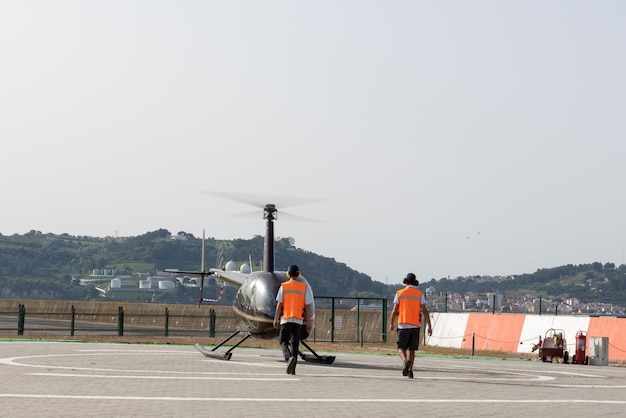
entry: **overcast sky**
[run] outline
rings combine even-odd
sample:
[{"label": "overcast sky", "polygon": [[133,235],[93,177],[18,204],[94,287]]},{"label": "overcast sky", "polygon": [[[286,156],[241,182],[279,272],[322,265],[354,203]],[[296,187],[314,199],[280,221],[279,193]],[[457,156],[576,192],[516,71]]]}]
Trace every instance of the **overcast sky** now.
[{"label": "overcast sky", "polygon": [[[568,264],[625,262],[626,229],[626,1],[132,1],[51,1],[1,0],[0,7],[0,136],[2,143],[0,171],[0,234],[9,235],[37,230],[46,233],[97,236],[135,236],[162,228],[222,239],[249,238],[266,232],[261,210],[246,217],[254,207],[206,193],[210,191],[255,195],[258,203],[275,203],[287,212],[322,222],[277,219],[276,236],[294,238],[297,247],[334,259],[381,282],[399,283],[410,270],[421,280],[472,275],[515,275]],[[303,198],[320,200],[295,206]]]}]

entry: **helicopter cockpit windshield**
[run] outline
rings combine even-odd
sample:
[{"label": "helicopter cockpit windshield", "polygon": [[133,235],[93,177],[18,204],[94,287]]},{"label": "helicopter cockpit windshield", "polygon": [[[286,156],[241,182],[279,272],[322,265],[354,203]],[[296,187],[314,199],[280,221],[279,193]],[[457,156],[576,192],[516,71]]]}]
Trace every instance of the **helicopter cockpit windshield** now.
[{"label": "helicopter cockpit windshield", "polygon": [[235,306],[243,313],[255,318],[261,317],[269,321],[273,320],[276,304],[276,296],[281,283],[272,273],[264,272],[255,272],[241,286],[238,291],[235,300]]},{"label": "helicopter cockpit windshield", "polygon": [[[264,318],[269,321],[273,321],[276,305],[276,297],[281,284],[288,279],[285,274],[283,280],[279,279],[284,276],[279,271],[275,274],[266,272],[256,272],[245,281],[238,290],[235,300],[235,304],[239,311],[257,319]],[[297,280],[304,281],[307,285],[310,292],[310,286],[304,277],[300,276]],[[311,315],[314,315],[314,302],[311,311]]]},{"label": "helicopter cockpit windshield", "polygon": [[256,308],[256,315],[262,315],[268,318],[273,319],[277,303],[276,302],[276,296],[281,283],[274,277],[269,275],[263,277],[255,280],[254,292],[253,296],[254,304],[253,304]]}]

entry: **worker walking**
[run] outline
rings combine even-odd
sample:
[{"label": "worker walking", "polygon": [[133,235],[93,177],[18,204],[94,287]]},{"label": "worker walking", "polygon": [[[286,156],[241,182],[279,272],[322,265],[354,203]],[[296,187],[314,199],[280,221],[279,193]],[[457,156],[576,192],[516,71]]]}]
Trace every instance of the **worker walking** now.
[{"label": "worker walking", "polygon": [[299,269],[297,265],[290,265],[286,274],[290,279],[282,283],[276,298],[277,304],[273,326],[280,330],[279,337],[281,346],[285,360],[288,361],[287,374],[295,375],[299,345],[302,333],[301,331],[306,317],[306,330],[307,336],[311,331],[313,320],[312,316],[313,312],[311,306],[314,302],[313,294],[307,283],[297,280],[300,275]]},{"label": "worker walking", "polygon": [[417,287],[419,284],[414,273],[408,273],[403,282],[405,288],[398,291],[394,298],[394,307],[391,319],[390,329],[394,331],[396,318],[398,322],[397,327],[398,336],[396,343],[400,359],[403,361],[403,376],[408,376],[408,378],[413,378],[413,365],[415,356],[415,352],[418,348],[421,325],[421,315],[425,318],[428,325],[428,336],[432,335],[432,327],[429,312],[426,306],[426,301],[424,295]]}]

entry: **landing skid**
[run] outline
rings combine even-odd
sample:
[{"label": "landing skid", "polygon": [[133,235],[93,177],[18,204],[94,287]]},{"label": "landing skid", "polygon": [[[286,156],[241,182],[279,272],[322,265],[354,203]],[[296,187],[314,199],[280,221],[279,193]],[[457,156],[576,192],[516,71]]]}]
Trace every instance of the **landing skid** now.
[{"label": "landing skid", "polygon": [[198,343],[197,342],[194,346],[197,350],[205,356],[218,359],[229,360],[231,359],[233,350],[246,340],[251,337],[251,334],[247,333],[234,345],[223,354],[216,352],[216,350],[237,335],[243,331],[237,331],[230,336],[219,344],[210,350]]},{"label": "landing skid", "polygon": [[[232,356],[232,351],[253,335],[247,333],[235,344],[222,354],[215,351],[243,331],[237,331],[210,350],[199,343],[195,343],[194,347],[205,356],[217,359],[226,360],[230,360]],[[308,349],[311,354],[304,353],[299,350],[298,353],[304,361],[325,364],[332,364],[336,358],[335,356],[321,355],[317,354],[305,341],[301,340],[300,343]]]},{"label": "landing skid", "polygon": [[328,364],[332,364],[336,357],[334,356],[330,356],[326,355],[322,356],[316,353],[305,341],[301,340],[300,344],[304,345],[313,355],[306,354],[299,350],[298,352],[301,358],[305,361],[319,363]]}]

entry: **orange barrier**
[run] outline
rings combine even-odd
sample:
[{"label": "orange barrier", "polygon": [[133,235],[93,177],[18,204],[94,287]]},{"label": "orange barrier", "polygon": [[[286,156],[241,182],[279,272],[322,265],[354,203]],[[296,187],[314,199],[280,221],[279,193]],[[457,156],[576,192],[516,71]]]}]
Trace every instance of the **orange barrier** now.
[{"label": "orange barrier", "polygon": [[609,358],[612,361],[622,361],[626,360],[626,334],[623,330],[626,325],[626,318],[606,317],[591,317],[587,333],[587,337],[608,337],[609,348],[608,346]]},{"label": "orange barrier", "polygon": [[470,313],[466,327],[465,337],[462,343],[462,348],[467,349],[472,349],[472,334],[475,334],[474,348],[478,350],[487,350],[511,352],[517,352],[521,334],[526,315],[522,314],[508,314]]}]

